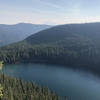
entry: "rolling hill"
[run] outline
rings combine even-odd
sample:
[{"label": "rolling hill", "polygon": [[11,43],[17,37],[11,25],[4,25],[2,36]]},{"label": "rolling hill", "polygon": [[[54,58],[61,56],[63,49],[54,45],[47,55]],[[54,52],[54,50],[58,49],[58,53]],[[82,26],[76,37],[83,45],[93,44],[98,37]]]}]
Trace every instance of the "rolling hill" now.
[{"label": "rolling hill", "polygon": [[2,46],[12,43],[20,41],[24,39],[32,34],[36,33],[40,31],[51,27],[52,26],[46,25],[38,25],[26,23],[18,23],[20,24],[10,25],[6,25],[0,24],[0,46]]},{"label": "rolling hill", "polygon": [[27,62],[38,63],[42,63],[59,64],[64,65],[68,67],[69,66],[75,68],[89,70],[100,73],[100,60],[99,62],[100,56],[100,23],[88,23],[86,24],[74,24],[60,25],[44,30],[32,35],[20,42],[13,44],[0,48],[0,60],[2,60],[6,63],[14,63]]},{"label": "rolling hill", "polygon": [[41,43],[50,42],[54,42],[65,39],[66,38],[73,37],[77,36],[75,37],[81,37],[87,39],[85,38],[92,40],[96,42],[97,41],[99,41],[100,35],[100,23],[89,23],[85,24],[74,24],[62,25],[56,26],[52,28],[45,30],[41,31],[34,35],[34,34],[30,36],[26,39],[28,43],[29,42],[34,44],[35,43]]}]

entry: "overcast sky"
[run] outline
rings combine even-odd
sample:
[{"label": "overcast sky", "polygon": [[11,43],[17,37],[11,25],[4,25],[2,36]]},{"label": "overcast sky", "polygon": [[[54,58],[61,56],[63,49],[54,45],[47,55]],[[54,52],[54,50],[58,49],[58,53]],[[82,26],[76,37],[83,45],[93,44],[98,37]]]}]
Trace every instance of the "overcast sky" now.
[{"label": "overcast sky", "polygon": [[100,22],[100,0],[0,0],[0,24],[13,24],[21,22],[37,24],[59,24],[76,23],[95,22]]}]

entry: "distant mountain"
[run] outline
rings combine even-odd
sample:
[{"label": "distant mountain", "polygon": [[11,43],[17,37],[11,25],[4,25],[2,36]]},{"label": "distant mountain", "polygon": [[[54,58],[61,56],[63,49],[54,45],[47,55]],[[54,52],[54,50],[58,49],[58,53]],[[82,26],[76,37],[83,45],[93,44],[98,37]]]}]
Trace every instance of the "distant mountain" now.
[{"label": "distant mountain", "polygon": [[61,64],[67,66],[69,66],[75,68],[90,70],[96,72],[100,73],[100,23],[89,23],[85,24],[74,24],[60,25],[44,30],[32,35],[20,42],[0,48],[0,60],[2,60],[6,63],[12,63],[29,62],[47,63],[54,64]]},{"label": "distant mountain", "polygon": [[42,30],[52,27],[53,26],[47,25],[38,25],[26,23],[18,23],[20,24],[10,25],[6,25],[0,24],[0,46],[5,45],[16,42],[20,41],[24,39],[32,34],[36,33]]}]

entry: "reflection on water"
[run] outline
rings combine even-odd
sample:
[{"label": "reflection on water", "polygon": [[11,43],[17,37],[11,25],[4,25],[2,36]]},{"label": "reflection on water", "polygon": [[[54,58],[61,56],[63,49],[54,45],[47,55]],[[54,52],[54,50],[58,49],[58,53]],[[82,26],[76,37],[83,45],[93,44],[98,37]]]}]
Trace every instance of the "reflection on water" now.
[{"label": "reflection on water", "polygon": [[3,68],[3,72],[7,74],[15,77],[24,78],[24,80],[27,80],[34,81],[40,85],[42,86],[46,86],[50,88],[51,90],[55,90],[59,95],[64,96],[69,96],[73,99],[71,100],[100,100],[100,79],[97,77],[89,73],[86,73],[72,70],[72,69],[65,68],[62,66],[57,67],[57,66],[41,64],[19,64],[17,65],[5,65]]}]

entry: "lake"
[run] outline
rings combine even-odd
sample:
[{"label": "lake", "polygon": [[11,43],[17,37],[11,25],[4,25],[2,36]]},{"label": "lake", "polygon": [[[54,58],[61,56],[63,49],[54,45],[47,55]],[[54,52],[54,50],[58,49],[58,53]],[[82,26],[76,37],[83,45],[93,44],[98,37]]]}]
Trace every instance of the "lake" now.
[{"label": "lake", "polygon": [[39,85],[49,87],[50,89],[55,91],[58,95],[63,96],[71,96],[72,100],[100,100],[100,79],[96,76],[90,73],[83,72],[81,71],[77,71],[72,69],[66,68],[63,66],[58,66],[42,64],[14,64],[10,65],[4,65],[3,70],[4,73],[8,75],[20,78],[23,78],[24,80],[28,80],[36,82]]}]

